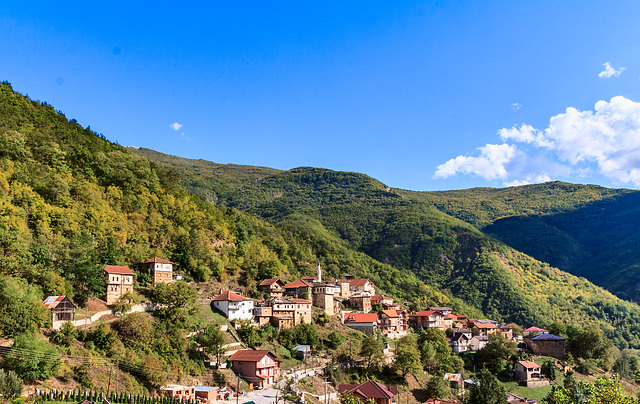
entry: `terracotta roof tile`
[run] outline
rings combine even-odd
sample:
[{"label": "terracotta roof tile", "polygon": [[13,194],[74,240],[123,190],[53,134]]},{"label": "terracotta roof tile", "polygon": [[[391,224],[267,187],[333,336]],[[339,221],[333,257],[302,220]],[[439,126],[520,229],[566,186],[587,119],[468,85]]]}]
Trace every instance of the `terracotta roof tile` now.
[{"label": "terracotta roof tile", "polygon": [[276,355],[267,350],[239,350],[229,358],[230,361],[251,362],[257,362],[267,355],[271,355],[276,362],[282,362]]},{"label": "terracotta roof tile", "polygon": [[218,295],[213,298],[212,297],[212,301],[251,301],[251,299],[246,298],[233,292],[229,291],[225,291]]},{"label": "terracotta roof tile", "polygon": [[377,322],[378,318],[377,313],[348,313],[344,315],[343,323],[368,323]]},{"label": "terracotta roof tile", "polygon": [[285,289],[295,288],[308,287],[312,287],[313,285],[303,280],[298,280],[291,282],[286,285],[285,284]]},{"label": "terracotta roof tile", "polygon": [[162,263],[173,264],[173,262],[163,259],[155,257],[153,258],[148,260],[144,262],[143,263],[143,264],[152,263]]},{"label": "terracotta roof tile", "polygon": [[528,369],[536,368],[540,368],[542,366],[532,361],[518,361],[517,363],[521,364],[524,367]]},{"label": "terracotta roof tile", "polygon": [[127,267],[125,266],[110,265],[106,265],[104,270],[108,273],[118,274],[131,275],[135,275],[135,273]]}]

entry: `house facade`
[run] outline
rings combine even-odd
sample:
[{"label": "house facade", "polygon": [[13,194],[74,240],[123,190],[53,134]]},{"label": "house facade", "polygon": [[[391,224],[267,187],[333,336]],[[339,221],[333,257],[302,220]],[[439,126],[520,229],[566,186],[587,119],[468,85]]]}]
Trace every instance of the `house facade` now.
[{"label": "house facade", "polygon": [[426,310],[409,315],[409,325],[418,328],[437,328],[443,331],[446,331],[444,317],[443,313],[438,311],[430,310]]},{"label": "house facade", "polygon": [[284,288],[285,284],[278,278],[272,279],[266,279],[261,282],[258,286],[258,290],[269,293],[270,296],[275,297],[282,297],[284,293]]},{"label": "house facade", "polygon": [[274,354],[267,350],[239,350],[228,359],[232,364],[232,370],[249,382],[254,384],[254,386],[265,387],[274,383],[280,375],[280,365],[282,361]]},{"label": "house facade", "polygon": [[528,338],[525,340],[527,345],[535,355],[550,356],[559,359],[563,359],[567,348],[567,339],[551,334],[540,334],[532,338]]},{"label": "house facade", "polygon": [[167,260],[155,257],[137,265],[140,271],[148,271],[152,278],[153,285],[160,283],[169,283],[173,282],[173,263]]},{"label": "house facade", "polygon": [[352,294],[360,292],[368,293],[370,296],[375,294],[375,285],[368,279],[354,279],[349,281],[350,290]]},{"label": "house facade", "polygon": [[407,313],[403,310],[383,310],[378,313],[378,326],[383,336],[393,339],[401,338],[407,335]]},{"label": "house facade", "polygon": [[342,321],[344,325],[350,328],[364,333],[369,336],[373,334],[376,327],[377,327],[378,317],[377,313],[343,313],[342,317]]},{"label": "house facade", "polygon": [[349,298],[349,305],[354,308],[355,308],[365,313],[371,312],[371,295],[366,292],[358,292],[356,293],[352,293]]},{"label": "house facade", "polygon": [[535,362],[531,361],[518,361],[514,367],[514,371],[516,376],[519,380],[524,381],[538,380],[542,378],[541,373],[541,366]]},{"label": "house facade", "polygon": [[104,270],[106,275],[106,304],[109,305],[115,304],[119,299],[127,293],[133,292],[133,276],[136,274],[131,270],[124,266],[106,265]]},{"label": "house facade", "polygon": [[48,308],[52,310],[52,322],[55,326],[56,321],[57,322],[73,321],[75,318],[76,307],[71,300],[64,296],[49,296],[43,301],[43,305]]},{"label": "house facade", "polygon": [[221,312],[230,320],[251,320],[253,316],[254,301],[231,291],[225,291],[212,298],[212,305]]},{"label": "house facade", "polygon": [[285,285],[284,290],[284,295],[291,296],[299,298],[311,298],[312,291],[313,285],[307,281],[301,280],[296,280]]},{"label": "house facade", "polygon": [[336,309],[334,302],[334,298],[338,293],[340,289],[338,285],[325,283],[314,283],[312,289],[312,298],[313,306],[322,308],[328,316],[332,316],[337,314]]}]

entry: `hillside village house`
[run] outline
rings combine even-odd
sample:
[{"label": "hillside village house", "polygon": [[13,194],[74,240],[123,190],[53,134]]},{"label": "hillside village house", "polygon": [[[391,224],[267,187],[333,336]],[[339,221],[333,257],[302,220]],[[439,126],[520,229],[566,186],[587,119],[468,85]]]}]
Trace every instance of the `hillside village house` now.
[{"label": "hillside village house", "polygon": [[133,291],[133,276],[136,274],[131,270],[124,266],[106,265],[104,270],[106,274],[106,281],[107,285],[106,290],[106,304],[109,305],[115,304],[119,299],[127,293]]},{"label": "hillside village house", "polygon": [[351,293],[352,294],[360,292],[368,293],[370,296],[375,295],[375,285],[368,279],[353,279],[349,281],[349,285]]},{"label": "hillside village house", "polygon": [[387,297],[383,295],[376,294],[371,296],[371,304],[378,304],[382,305],[384,309],[388,309],[395,305],[396,305],[400,306],[396,303],[394,305],[393,299],[389,297]]},{"label": "hillside village house", "polygon": [[349,298],[349,305],[365,313],[371,312],[371,295],[367,292],[357,292],[351,294]]},{"label": "hillside village house", "polygon": [[476,335],[478,336],[474,336],[470,339],[469,344],[470,350],[474,351],[478,351],[486,347],[488,340],[489,340],[487,336],[483,335]]},{"label": "hillside village house", "polygon": [[343,313],[342,321],[344,325],[350,328],[364,333],[369,336],[373,334],[376,327],[377,327],[378,317],[377,313]]},{"label": "hillside village house", "polygon": [[495,325],[491,323],[482,323],[476,322],[471,326],[471,330],[473,335],[479,335],[488,336],[490,335],[498,332],[498,327]]},{"label": "hillside village house", "polygon": [[274,383],[280,375],[280,365],[282,361],[274,354],[267,350],[239,350],[228,359],[232,364],[233,371],[237,373],[243,378],[255,386],[261,387],[265,387]]},{"label": "hillside village house", "polygon": [[551,334],[541,334],[532,338],[528,338],[525,340],[527,345],[535,355],[550,356],[559,359],[563,359],[567,345],[567,339]]},{"label": "hillside village house", "polygon": [[326,283],[319,283],[317,282],[313,284],[312,295],[313,306],[322,308],[327,315],[332,316],[338,313],[340,308],[339,303],[337,307],[334,298],[338,293],[339,289],[338,285]]},{"label": "hillside village house", "polygon": [[274,278],[276,279],[266,279],[261,282],[258,286],[258,290],[269,293],[270,296],[275,297],[282,297],[284,293],[284,289],[285,285],[280,279]]},{"label": "hillside village house", "polygon": [[137,265],[139,270],[147,272],[151,275],[153,284],[165,283],[169,283],[173,282],[173,263],[170,261],[155,257]]},{"label": "hillside village house", "polygon": [[216,296],[212,300],[212,305],[221,312],[230,320],[251,320],[253,316],[254,301],[252,300],[230,291],[225,291]]},{"label": "hillside village house", "polygon": [[311,298],[311,296],[313,285],[310,283],[303,280],[296,280],[285,285],[284,290],[284,294],[288,296],[292,296],[300,298],[300,297],[307,298]]},{"label": "hillside village house", "polygon": [[409,315],[409,325],[418,328],[437,328],[443,331],[446,331],[444,320],[444,316],[441,312],[433,310],[425,310]]},{"label": "hillside village house", "polygon": [[537,380],[541,379],[541,366],[535,362],[531,361],[519,361],[514,365],[514,370],[516,377],[520,380],[524,381]]},{"label": "hillside village house", "polygon": [[549,331],[535,326],[533,326],[523,330],[522,335],[525,336],[533,334],[536,335],[545,334],[549,334]]},{"label": "hillside village house", "polygon": [[458,354],[467,351],[471,350],[470,342],[471,338],[468,334],[462,333],[454,333],[452,337],[448,339],[449,345],[452,349],[453,353]]},{"label": "hillside village house", "polygon": [[381,331],[382,335],[388,338],[400,338],[407,335],[407,313],[403,310],[383,310],[378,313],[378,327]]},{"label": "hillside village house", "polygon": [[355,397],[364,402],[372,398],[375,404],[393,404],[393,399],[397,393],[397,388],[394,386],[387,386],[375,381],[370,380],[358,385],[342,384],[338,386],[338,391],[341,395],[349,391]]},{"label": "hillside village house", "polygon": [[71,321],[75,319],[76,306],[65,296],[49,296],[43,301],[43,305],[48,308],[52,310],[52,323],[55,325],[56,322],[67,321]]}]

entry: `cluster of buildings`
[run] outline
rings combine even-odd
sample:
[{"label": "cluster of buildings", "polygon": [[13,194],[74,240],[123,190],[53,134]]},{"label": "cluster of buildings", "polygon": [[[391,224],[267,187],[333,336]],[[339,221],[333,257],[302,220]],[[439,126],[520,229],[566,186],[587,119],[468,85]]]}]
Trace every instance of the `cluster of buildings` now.
[{"label": "cluster of buildings", "polygon": [[[106,302],[108,306],[114,304],[125,294],[133,291],[133,279],[135,272],[125,266],[111,265],[106,265],[104,270],[106,277]],[[173,266],[173,262],[155,257],[136,265],[139,271],[144,272],[149,274],[154,285],[161,283],[170,283],[174,281]]]}]

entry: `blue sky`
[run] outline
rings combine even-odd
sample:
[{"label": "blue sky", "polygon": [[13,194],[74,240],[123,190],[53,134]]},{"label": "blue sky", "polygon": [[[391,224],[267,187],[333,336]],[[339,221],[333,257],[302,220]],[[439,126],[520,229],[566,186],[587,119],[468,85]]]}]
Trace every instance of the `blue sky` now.
[{"label": "blue sky", "polygon": [[47,103],[120,145],[145,147],[176,155],[225,163],[267,166],[282,169],[310,166],[365,173],[393,187],[416,190],[456,189],[483,186],[497,187],[554,180],[634,188],[640,187],[640,2],[564,1],[515,2],[511,1],[365,2],[98,2],[26,2],[0,2],[0,79],[11,82],[15,90]]}]

